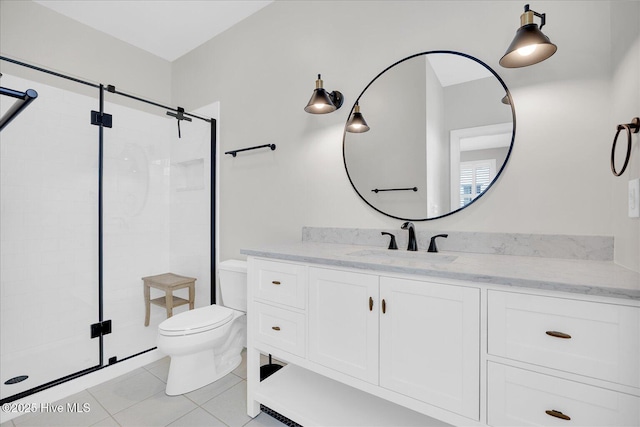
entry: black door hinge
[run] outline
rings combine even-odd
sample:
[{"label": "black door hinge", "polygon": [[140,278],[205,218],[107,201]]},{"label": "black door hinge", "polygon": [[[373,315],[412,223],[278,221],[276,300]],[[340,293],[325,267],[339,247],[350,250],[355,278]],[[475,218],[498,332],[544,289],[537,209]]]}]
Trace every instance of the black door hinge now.
[{"label": "black door hinge", "polygon": [[100,115],[100,112],[92,110],[91,113],[91,124],[105,127],[110,128],[112,127],[112,115],[104,113]]},{"label": "black door hinge", "polygon": [[112,327],[111,320],[107,320],[105,321],[96,323],[91,325],[91,339],[96,338],[100,336],[110,334],[112,331]]}]

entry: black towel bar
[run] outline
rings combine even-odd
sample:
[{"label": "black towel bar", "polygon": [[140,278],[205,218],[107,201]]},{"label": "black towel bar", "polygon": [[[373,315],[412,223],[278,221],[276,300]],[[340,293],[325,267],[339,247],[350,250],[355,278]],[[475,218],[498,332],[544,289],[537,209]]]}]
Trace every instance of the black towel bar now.
[{"label": "black towel bar", "polygon": [[225,152],[225,154],[230,154],[234,157],[236,157],[237,153],[256,149],[269,147],[272,151],[276,149],[276,145],[274,144],[266,144],[264,145],[263,145],[251,147],[235,150],[233,150]]},{"label": "black towel bar", "polygon": [[418,188],[416,187],[412,187],[408,188],[401,188],[381,189],[376,189],[370,190],[375,193],[387,191],[404,191],[408,190],[416,192],[418,191]]}]

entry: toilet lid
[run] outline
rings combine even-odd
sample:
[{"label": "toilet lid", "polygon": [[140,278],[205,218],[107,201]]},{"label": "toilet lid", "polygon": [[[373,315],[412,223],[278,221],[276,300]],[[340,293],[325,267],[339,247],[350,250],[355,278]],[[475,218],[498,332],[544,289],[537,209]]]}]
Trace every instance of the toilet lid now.
[{"label": "toilet lid", "polygon": [[215,305],[210,305],[181,313],[163,321],[159,326],[160,333],[164,335],[187,335],[202,332],[216,328],[230,321],[233,317],[233,310],[226,307]]}]

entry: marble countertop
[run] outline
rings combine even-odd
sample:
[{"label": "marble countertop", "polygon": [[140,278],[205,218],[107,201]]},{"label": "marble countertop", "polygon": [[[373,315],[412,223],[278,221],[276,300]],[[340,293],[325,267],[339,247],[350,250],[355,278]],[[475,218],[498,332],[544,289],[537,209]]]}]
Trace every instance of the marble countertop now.
[{"label": "marble countertop", "polygon": [[303,242],[297,243],[265,246],[260,248],[240,250],[242,254],[275,259],[370,270],[378,272],[413,274],[509,286],[540,289],[634,300],[640,300],[640,274],[609,261],[579,260],[506,255],[483,254],[445,251],[434,254],[425,251],[409,252],[401,249],[393,251],[378,247],[327,243]]}]

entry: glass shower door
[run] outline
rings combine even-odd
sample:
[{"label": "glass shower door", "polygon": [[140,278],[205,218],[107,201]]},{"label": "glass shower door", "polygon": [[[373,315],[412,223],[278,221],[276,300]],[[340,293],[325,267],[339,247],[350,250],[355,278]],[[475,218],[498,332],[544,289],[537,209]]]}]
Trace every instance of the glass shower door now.
[{"label": "glass shower door", "polygon": [[[38,92],[38,98],[5,128],[0,137],[0,400],[55,382],[60,379],[100,365],[100,339],[90,338],[90,325],[98,321],[99,309],[98,248],[98,129],[90,124],[90,111],[97,109],[97,89],[84,87],[71,91],[9,75],[3,70],[2,86],[21,91],[32,88]],[[0,114],[4,114],[15,100],[4,96],[0,100]]]},{"label": "glass shower door", "polygon": [[112,334],[104,337],[106,360],[117,361],[156,347],[157,328],[144,326],[143,277],[168,271],[169,261],[169,213],[168,209],[169,187],[169,137],[163,126],[164,117],[142,110],[143,104],[125,100],[126,105],[122,105],[122,100],[118,95],[106,92],[105,97],[105,112],[112,115],[113,127],[104,130],[103,223],[104,251],[104,318],[112,321]]},{"label": "glass shower door", "polygon": [[[166,309],[151,304],[149,325],[145,327],[145,304],[142,278],[170,272],[180,275],[196,278],[195,306],[210,305],[211,271],[210,241],[211,205],[210,171],[211,155],[211,123],[196,119],[181,124],[181,138],[178,138],[176,119],[166,114],[167,110],[154,105],[123,98],[121,94],[106,92],[105,97],[105,112],[112,115],[113,127],[104,130],[103,221],[104,257],[104,318],[112,321],[112,334],[104,336],[104,361],[118,361],[156,347],[159,323],[167,318]],[[151,299],[163,298],[164,292],[151,288]],[[174,295],[188,300],[187,289],[179,289]],[[174,308],[174,315],[188,310],[188,304]]]}]

